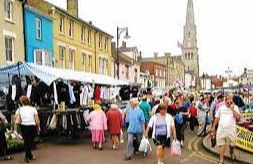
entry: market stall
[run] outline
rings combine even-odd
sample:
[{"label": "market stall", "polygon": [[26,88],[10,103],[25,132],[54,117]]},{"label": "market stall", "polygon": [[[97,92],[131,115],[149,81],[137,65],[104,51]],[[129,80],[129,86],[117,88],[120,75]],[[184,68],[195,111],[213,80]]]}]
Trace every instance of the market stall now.
[{"label": "market stall", "polygon": [[250,152],[253,153],[253,112],[248,112],[250,113],[242,113],[242,117],[240,121],[238,122],[237,129],[237,137],[238,139],[236,143],[237,147],[241,148],[242,149]]},{"label": "market stall", "polygon": [[[31,63],[20,63],[0,67],[0,74],[1,78],[0,82],[1,90],[6,94],[5,105],[2,106],[7,108],[8,121],[13,124],[14,114],[19,105],[18,102],[20,96],[25,95],[30,98],[32,105],[35,106],[38,111],[39,116],[41,120],[41,133],[46,134],[49,129],[57,131],[59,135],[73,135],[76,131],[85,129],[87,125],[84,121],[83,116],[83,112],[92,110],[88,105],[91,100],[99,100],[97,101],[105,100],[107,101],[116,97],[119,93],[119,87],[117,86],[127,85],[127,83],[108,76],[71,70],[67,69],[62,69],[38,65]],[[15,125],[12,125],[8,134],[10,139],[22,140],[17,133],[17,129]],[[53,120],[53,116],[55,116]]]}]

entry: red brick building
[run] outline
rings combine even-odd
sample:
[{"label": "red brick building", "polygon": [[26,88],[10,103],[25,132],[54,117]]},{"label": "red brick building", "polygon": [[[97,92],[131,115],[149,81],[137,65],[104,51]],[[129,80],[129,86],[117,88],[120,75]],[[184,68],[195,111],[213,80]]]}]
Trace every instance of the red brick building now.
[{"label": "red brick building", "polygon": [[151,61],[143,59],[141,61],[141,72],[146,72],[148,71],[150,75],[151,78],[150,81],[152,84],[152,86],[159,87],[163,87],[161,88],[165,87],[165,83],[166,69],[165,65],[162,64],[154,61]]}]

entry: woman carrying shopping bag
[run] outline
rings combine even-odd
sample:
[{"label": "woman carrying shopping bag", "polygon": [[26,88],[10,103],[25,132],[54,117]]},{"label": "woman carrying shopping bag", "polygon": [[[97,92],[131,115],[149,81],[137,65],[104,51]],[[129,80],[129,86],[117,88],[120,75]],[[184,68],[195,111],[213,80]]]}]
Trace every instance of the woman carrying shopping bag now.
[{"label": "woman carrying shopping bag", "polygon": [[171,134],[172,134],[173,139],[176,139],[176,131],[174,122],[173,117],[169,114],[167,113],[166,108],[163,104],[160,104],[158,107],[157,111],[158,113],[151,117],[148,126],[146,130],[145,135],[146,139],[148,137],[148,133],[151,128],[153,129],[152,136],[154,142],[157,146],[157,150],[156,155],[157,153],[158,164],[163,164],[164,157],[164,153],[165,147],[169,147],[170,146],[170,142]]},{"label": "woman carrying shopping bag", "polygon": [[19,100],[22,106],[16,112],[16,123],[20,125],[22,136],[24,140],[25,156],[25,162],[28,163],[32,160],[35,160],[35,158],[32,153],[31,151],[35,146],[34,139],[37,132],[39,133],[40,131],[40,122],[37,111],[34,107],[30,106],[30,102],[29,98],[25,96],[21,96]]}]

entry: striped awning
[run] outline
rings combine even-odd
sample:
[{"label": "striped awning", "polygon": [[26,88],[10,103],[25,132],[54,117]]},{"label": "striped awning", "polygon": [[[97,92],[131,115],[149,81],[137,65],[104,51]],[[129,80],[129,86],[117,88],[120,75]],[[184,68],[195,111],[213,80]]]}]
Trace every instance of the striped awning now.
[{"label": "striped awning", "polygon": [[48,85],[49,85],[54,81],[58,79],[68,80],[72,80],[89,83],[93,83],[103,85],[117,86],[118,85],[126,85],[129,83],[122,81],[121,81],[105,75],[101,75],[92,73],[89,73],[67,69],[63,69],[45,66],[37,65],[33,63],[22,63],[18,62],[20,63],[0,67],[0,74],[14,74],[18,75],[19,74],[25,76],[25,75],[30,76],[36,76]]}]

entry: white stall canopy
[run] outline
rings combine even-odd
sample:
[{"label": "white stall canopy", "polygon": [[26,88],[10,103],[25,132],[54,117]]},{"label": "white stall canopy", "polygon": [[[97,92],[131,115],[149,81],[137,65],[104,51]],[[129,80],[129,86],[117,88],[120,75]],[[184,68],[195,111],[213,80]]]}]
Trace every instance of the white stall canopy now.
[{"label": "white stall canopy", "polygon": [[35,76],[42,80],[44,82],[49,86],[52,82],[58,79],[66,80],[81,81],[79,82],[93,83],[103,85],[117,86],[120,85],[128,85],[128,83],[123,81],[121,81],[105,75],[101,75],[92,73],[89,73],[67,69],[63,69],[45,66],[37,65],[33,63],[24,63],[18,62],[20,63],[0,67],[0,74],[8,74],[12,75]]}]

